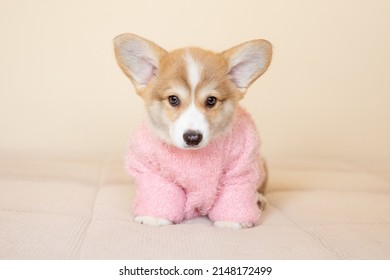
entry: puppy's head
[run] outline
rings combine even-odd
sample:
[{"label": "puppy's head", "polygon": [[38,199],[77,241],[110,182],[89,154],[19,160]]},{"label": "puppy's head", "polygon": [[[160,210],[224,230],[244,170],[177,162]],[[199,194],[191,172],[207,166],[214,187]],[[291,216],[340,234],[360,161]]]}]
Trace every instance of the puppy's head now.
[{"label": "puppy's head", "polygon": [[166,142],[179,148],[202,148],[228,128],[238,102],[244,95],[248,87],[267,70],[271,60],[272,52],[272,46],[268,41],[259,39],[247,42],[220,53],[216,53],[198,48],[186,48],[168,52],[154,43],[136,35],[127,33],[117,36],[114,40],[115,52],[118,63],[123,71],[133,83],[138,94],[144,99],[149,116],[157,134]]}]

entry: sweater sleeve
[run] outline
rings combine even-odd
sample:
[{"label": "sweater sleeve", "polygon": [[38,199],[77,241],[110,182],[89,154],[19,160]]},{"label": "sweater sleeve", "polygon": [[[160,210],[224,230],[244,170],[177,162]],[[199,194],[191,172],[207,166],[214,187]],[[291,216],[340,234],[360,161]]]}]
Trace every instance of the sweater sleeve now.
[{"label": "sweater sleeve", "polygon": [[167,219],[176,223],[180,222],[184,218],[185,196],[184,191],[179,187],[161,174],[158,163],[152,150],[158,145],[144,126],[133,133],[128,150],[126,154],[125,164],[126,170],[134,180],[136,188],[136,195],[133,204],[133,211],[135,216],[150,216]]},{"label": "sweater sleeve", "polygon": [[253,226],[259,222],[260,215],[260,211],[257,205],[258,197],[257,189],[263,179],[264,174],[261,174],[260,157],[259,150],[260,142],[255,125],[249,116],[245,116],[232,131],[231,138],[228,144],[228,156],[225,163],[224,174],[220,184],[220,193],[209,215],[210,219],[214,221],[224,221],[237,222],[247,226]]}]

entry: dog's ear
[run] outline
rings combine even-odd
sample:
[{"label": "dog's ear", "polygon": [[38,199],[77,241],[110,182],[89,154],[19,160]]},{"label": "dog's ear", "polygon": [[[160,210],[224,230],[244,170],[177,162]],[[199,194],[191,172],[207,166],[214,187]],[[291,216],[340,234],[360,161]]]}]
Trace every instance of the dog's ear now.
[{"label": "dog's ear", "polygon": [[114,38],[114,42],[115,54],[119,65],[123,71],[130,79],[132,81],[138,92],[140,91],[154,78],[159,67],[159,62],[161,58],[166,52],[166,51],[154,43],[148,40],[136,35],[128,33],[124,33]]},{"label": "dog's ear", "polygon": [[268,69],[272,56],[272,47],[271,43],[265,40],[259,39],[246,42],[220,53],[228,61],[228,74],[231,80],[242,93],[245,93],[248,87]]}]

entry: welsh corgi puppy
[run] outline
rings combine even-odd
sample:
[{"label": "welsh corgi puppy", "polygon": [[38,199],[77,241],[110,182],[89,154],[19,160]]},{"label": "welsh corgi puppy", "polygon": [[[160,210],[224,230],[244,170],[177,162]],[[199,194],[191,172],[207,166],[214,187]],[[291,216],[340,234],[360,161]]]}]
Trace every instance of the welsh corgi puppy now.
[{"label": "welsh corgi puppy", "polygon": [[251,117],[239,104],[250,85],[266,71],[270,64],[272,55],[272,46],[268,41],[260,39],[249,41],[219,53],[199,48],[184,48],[168,52],[156,44],[137,35],[127,33],[117,36],[114,40],[115,54],[120,67],[133,84],[137,93],[144,101],[149,118],[133,132],[126,156],[126,170],[134,179],[136,191],[133,207],[136,222],[151,225],[164,225],[177,224],[184,220],[200,216],[208,216],[215,226],[233,228],[248,228],[258,224],[261,212],[265,205],[264,186],[266,175],[264,164],[259,153],[260,141],[255,124]]}]

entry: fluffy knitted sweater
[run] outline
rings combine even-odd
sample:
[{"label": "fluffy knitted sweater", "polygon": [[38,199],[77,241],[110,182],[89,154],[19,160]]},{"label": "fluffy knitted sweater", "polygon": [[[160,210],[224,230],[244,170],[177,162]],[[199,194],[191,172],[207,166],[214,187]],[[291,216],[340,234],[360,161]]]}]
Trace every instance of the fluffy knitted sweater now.
[{"label": "fluffy knitted sweater", "polygon": [[230,129],[222,135],[214,139],[205,148],[188,150],[177,148],[162,141],[153,131],[149,123],[144,123],[133,132],[129,148],[126,155],[126,170],[134,178],[136,187],[136,195],[133,207],[134,215],[139,216],[151,216],[168,219],[175,223],[196,217],[208,215],[212,221],[219,221],[236,222],[249,226],[257,224],[261,215],[257,205],[258,196],[257,189],[261,184],[265,176],[263,165],[259,152],[260,142],[254,122],[248,113],[239,106],[236,110]]}]

